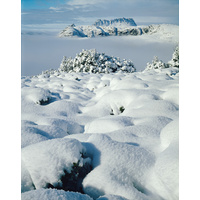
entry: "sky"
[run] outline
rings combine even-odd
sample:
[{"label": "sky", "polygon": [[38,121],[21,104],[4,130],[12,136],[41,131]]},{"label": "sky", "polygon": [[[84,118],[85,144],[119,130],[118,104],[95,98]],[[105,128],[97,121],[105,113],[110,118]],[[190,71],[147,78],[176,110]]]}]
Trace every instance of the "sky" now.
[{"label": "sky", "polygon": [[21,0],[21,21],[22,31],[25,30],[53,30],[57,31],[58,30],[63,29],[68,25],[73,23],[77,25],[90,25],[94,23],[97,19],[112,19],[122,17],[133,18],[138,25],[144,25],[164,23],[179,24],[179,0],[113,0]]}]

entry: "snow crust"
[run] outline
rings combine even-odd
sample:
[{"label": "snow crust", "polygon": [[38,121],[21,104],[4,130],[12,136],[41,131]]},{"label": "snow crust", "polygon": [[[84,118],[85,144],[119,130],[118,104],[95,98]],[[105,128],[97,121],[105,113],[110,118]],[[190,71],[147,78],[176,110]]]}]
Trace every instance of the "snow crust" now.
[{"label": "snow crust", "polygon": [[[115,73],[99,73],[81,72],[77,73],[73,71],[59,70],[46,71],[39,75],[31,77],[22,77],[21,81],[22,109],[22,169],[21,177],[22,199],[66,199],[133,200],[160,200],[165,199],[174,200],[178,199],[178,146],[179,92],[179,54],[176,50],[170,62],[166,63],[154,59],[152,64],[147,64],[147,68],[143,72],[125,73],[117,69]],[[48,189],[49,187],[60,188],[64,185],[62,177],[67,174],[76,174],[68,178],[71,184],[76,184],[76,178],[87,163],[91,168],[84,176],[81,183],[83,194],[54,189]],[[96,53],[92,51],[91,60],[96,57]],[[81,55],[79,60],[84,58]]]}]

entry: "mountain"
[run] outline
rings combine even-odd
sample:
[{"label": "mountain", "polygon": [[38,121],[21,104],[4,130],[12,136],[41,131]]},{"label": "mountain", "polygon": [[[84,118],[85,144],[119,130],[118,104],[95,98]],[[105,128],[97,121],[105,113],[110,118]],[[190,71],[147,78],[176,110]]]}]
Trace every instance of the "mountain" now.
[{"label": "mountain", "polygon": [[88,25],[76,26],[73,24],[68,26],[63,30],[59,33],[59,37],[67,37],[71,36],[86,37],[106,36],[126,35],[140,35],[143,33],[142,32],[141,28],[137,27],[137,25],[133,19],[131,18],[116,18],[118,19],[108,20],[102,20],[100,19],[96,21],[93,25]]},{"label": "mountain", "polygon": [[132,18],[116,18],[118,19],[108,20],[102,20],[100,19],[96,21],[93,25],[85,25],[77,26],[73,24],[68,26],[58,34],[59,37],[70,37],[74,36],[79,37],[86,37],[107,36],[118,36],[131,35],[136,36],[145,34],[156,35],[157,35],[162,38],[167,39],[171,37],[175,37],[178,38],[178,31],[179,27],[177,25],[167,24],[156,24],[145,26],[137,26],[135,22]]}]

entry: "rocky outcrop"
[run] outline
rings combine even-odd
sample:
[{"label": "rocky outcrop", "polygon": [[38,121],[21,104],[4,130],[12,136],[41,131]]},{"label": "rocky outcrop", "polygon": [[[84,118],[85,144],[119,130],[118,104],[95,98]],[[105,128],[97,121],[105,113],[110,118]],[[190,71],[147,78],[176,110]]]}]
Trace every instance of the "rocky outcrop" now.
[{"label": "rocky outcrop", "polygon": [[108,20],[103,19],[105,20],[98,19],[93,25],[96,26],[109,26],[113,25],[115,26],[124,25],[133,26],[137,26],[137,25],[133,19],[131,18],[116,18],[118,19]]}]

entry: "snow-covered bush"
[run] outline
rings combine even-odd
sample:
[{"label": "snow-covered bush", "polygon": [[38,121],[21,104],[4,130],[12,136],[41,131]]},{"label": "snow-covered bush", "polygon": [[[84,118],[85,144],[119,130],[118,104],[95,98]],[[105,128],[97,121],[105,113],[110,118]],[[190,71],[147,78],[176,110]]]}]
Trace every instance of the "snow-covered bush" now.
[{"label": "snow-covered bush", "polygon": [[83,179],[91,169],[90,162],[91,164],[91,159],[85,156],[86,150],[81,143],[77,140],[64,138],[60,139],[54,139],[41,142],[28,146],[22,149],[22,187],[22,192],[25,192],[34,188],[38,189],[45,188],[53,188],[62,189],[68,191],[82,191],[82,181]]},{"label": "snow-covered bush", "polygon": [[161,59],[160,61],[156,55],[150,64],[148,61],[146,68],[145,69],[145,70],[156,69],[162,69],[174,67],[179,68],[179,49],[178,45],[175,49],[174,53],[172,54],[172,58],[168,63],[164,63]]},{"label": "snow-covered bush", "polygon": [[161,60],[160,61],[156,55],[152,61],[152,63],[149,63],[148,61],[147,66],[145,69],[145,70],[156,69],[162,69],[170,67],[169,66],[169,65],[165,63]]},{"label": "snow-covered bush", "polygon": [[125,72],[132,73],[136,71],[136,70],[132,61],[123,59],[124,60],[120,60],[120,58],[118,58],[111,56],[105,55],[105,53],[99,53],[94,49],[90,49],[92,50],[82,50],[79,54],[78,53],[74,59],[64,56],[59,69],[60,71],[69,72],[80,72],[101,73],[112,73],[120,71]]},{"label": "snow-covered bush", "polygon": [[179,47],[178,45],[175,49],[175,50],[172,56],[172,59],[168,62],[171,67],[175,67],[179,68]]},{"label": "snow-covered bush", "polygon": [[51,92],[47,89],[45,89],[37,87],[31,88],[27,87],[22,91],[22,95],[25,95],[25,97],[29,102],[33,102],[40,105],[46,105],[50,103],[51,97]]}]

